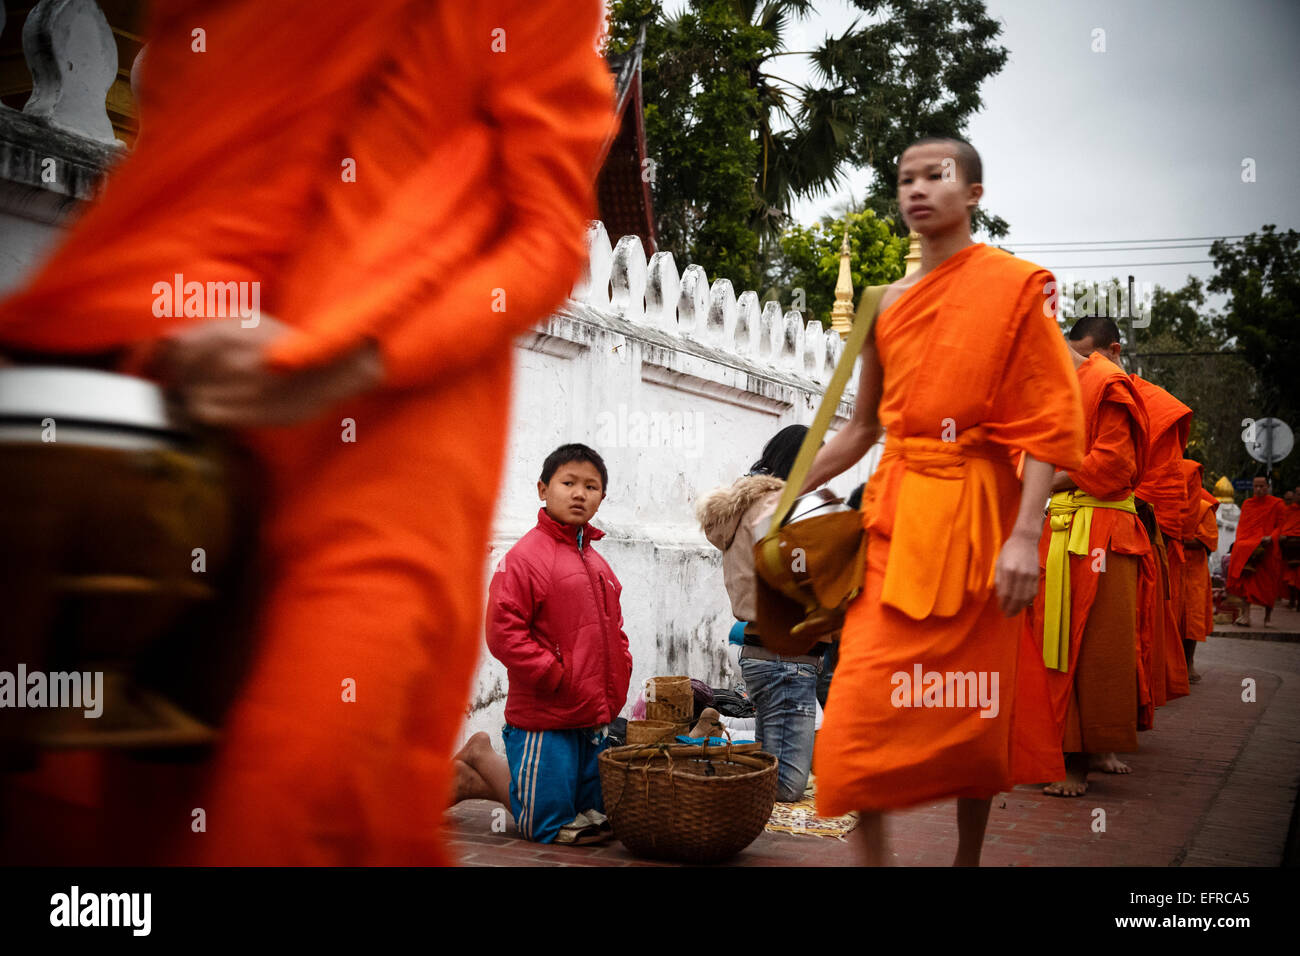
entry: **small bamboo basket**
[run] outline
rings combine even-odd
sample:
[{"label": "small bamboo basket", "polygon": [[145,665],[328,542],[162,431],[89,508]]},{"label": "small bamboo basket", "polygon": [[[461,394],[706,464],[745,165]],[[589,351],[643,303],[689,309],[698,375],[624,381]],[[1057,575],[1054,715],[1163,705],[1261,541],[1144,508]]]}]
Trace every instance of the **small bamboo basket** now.
[{"label": "small bamboo basket", "polygon": [[626,741],[627,745],[647,746],[652,745],[664,740],[670,742],[677,733],[677,725],[668,721],[656,720],[629,720],[627,726],[627,734]]},{"label": "small bamboo basket", "polygon": [[646,716],[648,720],[665,721],[679,726],[686,723],[688,729],[694,715],[694,695],[689,676],[660,676],[649,678],[646,687]]}]

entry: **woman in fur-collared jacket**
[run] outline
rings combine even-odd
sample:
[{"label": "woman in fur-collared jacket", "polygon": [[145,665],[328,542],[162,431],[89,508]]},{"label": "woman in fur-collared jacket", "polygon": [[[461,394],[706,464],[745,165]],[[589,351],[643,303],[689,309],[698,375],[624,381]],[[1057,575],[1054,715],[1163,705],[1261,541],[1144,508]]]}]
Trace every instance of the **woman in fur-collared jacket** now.
[{"label": "woman in fur-collared jacket", "polygon": [[825,647],[820,645],[805,655],[784,657],[766,649],[756,628],[754,545],[767,528],[808,428],[793,424],[779,431],[764,447],[762,455],[748,473],[729,486],[717,489],[701,499],[695,512],[708,541],[723,552],[724,581],[736,619],[746,622],[740,665],[746,688],[757,709],[756,736],[763,749],[779,759],[777,800],[789,802],[802,799],[811,768],[817,701],[817,680]]}]

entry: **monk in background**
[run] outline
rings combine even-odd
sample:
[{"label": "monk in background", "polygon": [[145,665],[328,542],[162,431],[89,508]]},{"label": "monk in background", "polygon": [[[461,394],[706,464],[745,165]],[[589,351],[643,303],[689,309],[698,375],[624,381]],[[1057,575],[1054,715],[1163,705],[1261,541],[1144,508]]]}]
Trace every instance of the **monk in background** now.
[{"label": "monk in background", "polygon": [[1258,604],[1264,607],[1264,627],[1270,627],[1273,607],[1281,591],[1282,579],[1282,562],[1278,539],[1284,515],[1283,500],[1270,494],[1270,483],[1264,475],[1253,478],[1253,495],[1242,504],[1225,583],[1228,593],[1240,598],[1244,603],[1243,613],[1233,621],[1233,625],[1250,627],[1251,605]]},{"label": "monk in background", "polygon": [[1043,578],[1028,621],[1040,643],[1048,673],[1052,708],[1065,760],[1065,778],[1043,788],[1047,795],[1074,797],[1086,793],[1089,768],[1115,773],[1131,772],[1116,752],[1136,752],[1139,693],[1138,584],[1142,573],[1154,578],[1153,550],[1136,512],[1134,491],[1145,469],[1148,419],[1132,381],[1118,363],[1119,331],[1113,319],[1088,316],[1077,321],[1067,336],[1081,389],[1087,438],[1085,458],[1077,470],[1056,472],[1038,551]]},{"label": "monk in background", "polygon": [[1282,576],[1284,595],[1289,597],[1288,609],[1296,610],[1300,595],[1300,488],[1284,494],[1284,511],[1278,531],[1280,549],[1283,563]]},{"label": "monk in background", "polygon": [[1218,546],[1217,510],[1220,503],[1204,487],[1204,466],[1192,459],[1184,459],[1182,464],[1187,481],[1188,506],[1184,522],[1183,549],[1185,557],[1184,574],[1185,616],[1184,647],[1189,683],[1197,683],[1202,678],[1193,665],[1197,645],[1205,640],[1214,631],[1212,586],[1208,562],[1209,556]]},{"label": "monk in background", "polygon": [[[505,453],[513,338],[564,300],[582,267],[598,157],[612,127],[612,80],[594,47],[602,15],[599,0],[488,0],[466,3],[169,0],[154,6],[142,87],[142,128],[137,147],[112,174],[105,191],[26,286],[0,308],[0,346],[47,353],[82,353],[136,346],[150,372],[176,391],[195,420],[231,429],[263,466],[267,502],[260,557],[268,571],[258,615],[256,656],[226,725],[214,768],[187,793],[167,766],[147,782],[141,765],[127,765],[119,787],[79,795],[103,817],[95,833],[119,841],[110,851],[77,845],[60,862],[192,861],[222,864],[445,864],[440,825],[452,779],[452,753],[481,645],[485,558]],[[176,277],[189,283],[253,283],[265,312],[250,325],[156,298]],[[190,828],[195,807],[206,811],[206,833]],[[204,52],[191,48],[198,27],[207,37]],[[345,421],[353,422],[355,442],[340,440]]]},{"label": "monk in background", "polygon": [[[1018,761],[1027,732],[1015,699],[1019,666],[1043,667],[1023,642],[1023,613],[1038,587],[1037,543],[1054,468],[1077,469],[1083,459],[1084,433],[1078,383],[1054,318],[1054,281],[1046,269],[971,240],[970,217],[983,192],[980,156],[963,140],[918,140],[899,159],[898,201],[907,225],[921,235],[921,269],[890,286],[865,349],[852,420],[819,451],[802,491],[817,488],[861,459],[884,428],[886,449],[863,495],[863,521],[869,537],[864,589],[847,610],[835,685],[814,752],[819,815],[862,812],[856,836],[864,863],[878,866],[887,860],[882,812],[956,796],[958,833],[955,865],[978,865],[992,796],[1018,783],[1060,778],[1060,758],[1045,724],[1036,760]],[[1016,462],[1024,453],[1023,480],[1017,480]]]}]

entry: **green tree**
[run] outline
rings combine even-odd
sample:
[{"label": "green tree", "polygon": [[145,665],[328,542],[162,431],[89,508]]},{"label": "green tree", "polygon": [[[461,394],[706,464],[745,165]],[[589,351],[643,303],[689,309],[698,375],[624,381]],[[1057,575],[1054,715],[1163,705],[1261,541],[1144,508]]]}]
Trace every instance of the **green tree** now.
[{"label": "green tree", "polygon": [[[979,91],[984,80],[999,73],[1006,63],[1010,52],[995,42],[1002,32],[999,22],[988,15],[983,0],[853,0],[854,5],[879,21],[860,28],[856,21],[842,36],[828,39],[812,58],[817,70],[833,87],[832,101],[850,124],[849,161],[874,171],[874,205],[880,215],[893,219],[901,235],[905,230],[896,202],[897,165],[902,152],[912,141],[927,135],[964,137],[968,119],[983,106]],[[978,209],[973,224],[995,239],[1007,234],[1009,227],[1005,220]]]},{"label": "green tree", "polygon": [[866,286],[891,282],[903,276],[908,245],[906,239],[895,234],[890,222],[880,219],[873,210],[867,209],[836,218],[828,216],[812,226],[793,225],[782,234],[774,277],[765,298],[774,298],[804,312],[805,319],[814,317],[829,327],[839,269],[843,238],[847,225],[850,245],[850,269],[855,299]]},{"label": "green tree", "polygon": [[1259,234],[1253,233],[1236,242],[1217,241],[1210,247],[1217,274],[1208,285],[1209,291],[1228,294],[1228,303],[1216,323],[1223,335],[1232,339],[1258,373],[1261,385],[1260,406],[1254,411],[1283,418],[1294,429],[1300,429],[1300,378],[1295,367],[1300,354],[1300,233],[1292,229],[1280,234],[1274,225],[1265,225]]},{"label": "green tree", "polygon": [[[661,246],[742,287],[757,288],[797,199],[819,195],[837,184],[849,165],[902,146],[865,147],[882,131],[903,135],[874,115],[880,102],[919,111],[909,127],[924,133],[960,133],[969,115],[979,108],[978,85],[1004,64],[1007,51],[990,43],[1000,28],[984,14],[981,0],[891,0],[888,16],[906,16],[902,44],[890,30],[854,29],[815,52],[828,83],[799,87],[773,75],[773,58],[795,52],[784,49],[789,22],[812,11],[812,0],[692,0],[678,16],[666,16],[661,0],[615,0],[611,6],[609,51],[625,52],[646,27],[643,67],[646,135],[654,169],[652,189]],[[934,58],[905,45],[941,50],[942,79],[926,71]],[[882,177],[884,191],[894,193],[894,172]],[[965,58],[965,68],[946,64],[951,57]],[[876,75],[874,64],[883,59],[891,64]],[[848,56],[826,54],[834,44]],[[881,5],[858,3],[870,13]]]},{"label": "green tree", "polygon": [[1063,327],[1067,327],[1082,315],[1103,314],[1116,319],[1121,331],[1127,368],[1170,392],[1194,411],[1186,455],[1204,463],[1208,488],[1222,475],[1235,477],[1253,470],[1254,464],[1242,444],[1242,419],[1251,416],[1262,389],[1257,371],[1221,331],[1216,314],[1207,308],[1206,287],[1201,280],[1190,275],[1183,287],[1172,291],[1156,285],[1149,303],[1129,303],[1127,285],[1117,278],[1061,289]]}]

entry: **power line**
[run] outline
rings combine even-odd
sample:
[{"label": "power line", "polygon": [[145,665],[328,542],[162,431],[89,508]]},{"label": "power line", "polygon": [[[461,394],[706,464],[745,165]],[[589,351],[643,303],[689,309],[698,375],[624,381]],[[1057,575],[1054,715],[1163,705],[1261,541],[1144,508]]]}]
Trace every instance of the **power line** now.
[{"label": "power line", "polygon": [[1244,238],[1246,234],[1193,237],[1172,237],[1148,239],[1104,240],[1091,241],[1085,240],[1034,242],[1017,242],[1001,243],[1001,245],[1012,246],[1035,247],[1093,245],[1118,245],[1163,242],[1188,242],[1211,241],[1225,239]]},{"label": "power line", "polygon": [[1092,269],[1124,269],[1157,266],[1169,266],[1211,263],[1215,260],[1207,259],[1186,260],[1163,262],[1122,263],[1114,264],[1070,264],[1062,267],[1052,266],[1043,267],[1053,271],[1060,269],[1067,270]]},{"label": "power line", "polygon": [[1049,251],[1055,254],[1077,254],[1123,252],[1131,251],[1136,252],[1166,250],[1174,250],[1197,251],[1205,248],[1205,244],[1195,244],[1193,245],[1132,246],[1116,247],[1104,249],[1047,249],[1040,247],[1017,247],[1017,251],[1021,253],[1040,251]]},{"label": "power line", "polygon": [[1158,358],[1181,357],[1233,357],[1245,355],[1244,350],[1207,351],[1198,349],[1198,351],[1176,352],[1138,352],[1134,351],[1127,353],[1134,358]]}]

